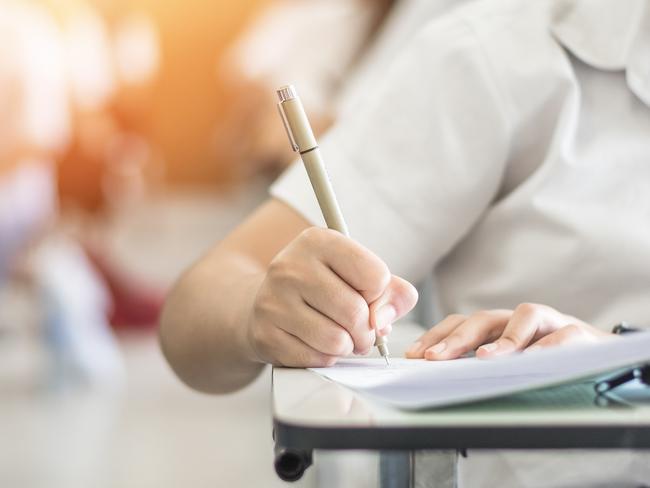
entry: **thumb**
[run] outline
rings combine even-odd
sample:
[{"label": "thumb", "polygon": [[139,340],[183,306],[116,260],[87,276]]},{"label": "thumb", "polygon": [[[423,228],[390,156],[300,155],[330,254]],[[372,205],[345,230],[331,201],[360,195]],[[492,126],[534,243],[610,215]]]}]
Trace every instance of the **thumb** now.
[{"label": "thumb", "polygon": [[372,328],[380,335],[384,335],[389,332],[389,327],[393,322],[407,314],[415,305],[418,299],[418,295],[417,291],[413,285],[407,281],[397,276],[393,275],[388,285],[381,296],[372,303],[369,308],[370,314],[370,323]]}]

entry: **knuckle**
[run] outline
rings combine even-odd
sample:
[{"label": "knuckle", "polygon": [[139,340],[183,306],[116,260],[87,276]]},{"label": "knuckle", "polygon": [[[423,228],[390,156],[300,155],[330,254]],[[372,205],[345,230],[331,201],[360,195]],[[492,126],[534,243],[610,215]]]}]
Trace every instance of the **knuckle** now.
[{"label": "knuckle", "polygon": [[488,310],[479,310],[481,311],[474,312],[471,316],[470,318],[480,323],[490,320],[492,317],[492,313]]},{"label": "knuckle", "polygon": [[327,243],[331,239],[330,233],[327,229],[323,229],[315,226],[312,226],[302,231],[300,235],[301,240],[305,242],[307,245],[317,247],[321,246]]},{"label": "knuckle", "polygon": [[381,290],[385,290],[390,284],[392,279],[392,275],[387,265],[381,260],[377,260],[376,269],[375,268],[376,276],[376,286]]},{"label": "knuckle", "polygon": [[423,334],[420,338],[419,340],[425,342],[429,342],[433,340],[442,336],[443,334],[440,333],[435,326],[434,326]]},{"label": "knuckle", "polygon": [[350,339],[348,334],[344,330],[340,330],[335,332],[332,336],[330,340],[330,347],[332,355],[341,356],[349,354],[350,350]]},{"label": "knuckle", "polygon": [[300,271],[300,266],[298,266],[296,262],[285,258],[278,258],[280,259],[275,259],[270,263],[267,271],[267,275],[275,286],[286,286],[292,283],[301,282],[303,274]]},{"label": "knuckle", "polygon": [[374,342],[375,336],[373,332],[369,331],[360,331],[352,336],[355,350],[360,351],[365,351],[371,348]]},{"label": "knuckle", "polygon": [[573,335],[581,335],[585,333],[585,332],[584,328],[577,324],[570,324],[568,325],[567,325],[563,328],[565,332],[565,333]]},{"label": "knuckle", "polygon": [[335,365],[338,360],[338,358],[334,356],[325,356],[323,360],[323,364],[321,366],[325,367],[329,367]]},{"label": "knuckle", "polygon": [[451,349],[465,349],[474,344],[477,338],[476,336],[461,332],[455,332],[445,339],[448,344],[449,344]]},{"label": "knuckle", "polygon": [[522,345],[527,342],[525,338],[516,331],[510,331],[504,334],[498,339],[502,341],[507,341],[516,346]]},{"label": "knuckle", "polygon": [[461,344],[467,343],[474,339],[477,334],[472,330],[468,330],[464,328],[460,328],[453,331],[450,335],[449,333],[448,339],[456,343]]},{"label": "knuckle", "polygon": [[326,367],[332,364],[332,356],[327,354],[321,353],[313,353],[310,355],[309,366],[312,367]]},{"label": "knuckle", "polygon": [[276,303],[276,299],[268,287],[261,287],[256,296],[253,306],[253,311],[256,316],[263,316],[268,314]]},{"label": "knuckle", "polygon": [[267,276],[274,278],[283,274],[287,264],[283,256],[279,255],[270,262],[267,269]]},{"label": "knuckle", "polygon": [[317,238],[318,234],[318,228],[314,226],[310,226],[302,231],[300,234],[300,238],[306,240],[311,240]]},{"label": "knuckle", "polygon": [[317,362],[314,354],[307,350],[301,350],[296,352],[295,359],[296,365],[305,367],[314,366]]},{"label": "knuckle", "polygon": [[429,346],[436,344],[446,338],[449,335],[442,334],[438,332],[433,329],[431,329],[421,336],[419,340],[422,344],[428,347]]},{"label": "knuckle", "polygon": [[382,260],[369,250],[356,244],[352,244],[348,250],[348,254],[350,258],[350,263],[358,276],[362,278],[366,287],[380,292],[386,289],[391,284],[392,276],[388,267]]},{"label": "knuckle", "polygon": [[347,310],[345,310],[345,319],[347,323],[343,325],[345,325],[354,328],[361,326],[364,324],[368,324],[369,316],[369,309],[367,303],[361,298],[355,301],[348,305]]},{"label": "knuckle", "polygon": [[462,314],[456,313],[455,314],[451,314],[446,316],[444,320],[444,321],[449,322],[463,321],[467,319],[467,316]]},{"label": "knuckle", "polygon": [[312,357],[310,367],[326,367],[331,365],[337,360],[330,355],[322,354],[312,354]]},{"label": "knuckle", "polygon": [[542,310],[542,306],[538,304],[526,302],[518,305],[515,310],[517,312],[524,315],[536,315]]},{"label": "knuckle", "polygon": [[504,335],[499,338],[498,341],[502,343],[509,343],[513,346],[517,347],[522,342],[517,336],[512,334],[507,334],[509,335]]}]

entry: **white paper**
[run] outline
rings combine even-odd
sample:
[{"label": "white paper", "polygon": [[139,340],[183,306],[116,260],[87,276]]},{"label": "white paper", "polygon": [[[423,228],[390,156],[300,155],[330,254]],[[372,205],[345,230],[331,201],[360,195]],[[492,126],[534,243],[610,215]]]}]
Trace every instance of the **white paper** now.
[{"label": "white paper", "polygon": [[588,345],[560,346],[527,353],[521,353],[494,359],[465,358],[448,361],[432,361],[391,358],[391,365],[387,366],[382,358],[343,359],[330,368],[311,368],[315,372],[344,385],[363,392],[391,405],[406,409],[418,409],[456,404],[491,398],[594,376],[628,366],[650,361],[650,332],[642,332]]}]

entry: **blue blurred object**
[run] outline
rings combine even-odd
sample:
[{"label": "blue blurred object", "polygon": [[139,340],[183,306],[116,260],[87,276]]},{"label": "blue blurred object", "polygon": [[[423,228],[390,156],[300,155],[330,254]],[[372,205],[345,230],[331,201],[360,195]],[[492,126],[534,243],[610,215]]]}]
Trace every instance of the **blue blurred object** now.
[{"label": "blue blurred object", "polygon": [[35,250],[33,274],[45,312],[44,335],[51,359],[48,382],[50,387],[57,388],[80,384],[112,388],[122,386],[125,372],[122,355],[107,318],[111,300],[105,285],[92,266],[80,245],[64,235],[53,233]]},{"label": "blue blurred object", "polygon": [[46,224],[57,212],[55,178],[53,166],[49,163],[37,161],[24,162],[7,174],[0,177],[0,285],[5,282],[8,271],[20,251]]},{"label": "blue blurred object", "polygon": [[0,287],[5,284],[12,267],[26,246],[35,244],[30,256],[30,274],[36,286],[38,305],[44,312],[43,333],[42,337],[49,353],[50,363],[48,382],[51,387],[79,383],[109,385],[121,385],[124,375],[124,366],[120,351],[107,319],[111,299],[101,278],[95,271],[81,246],[74,240],[55,230],[55,226],[49,225],[57,218],[56,187],[53,165],[35,161],[22,164],[0,179]]}]

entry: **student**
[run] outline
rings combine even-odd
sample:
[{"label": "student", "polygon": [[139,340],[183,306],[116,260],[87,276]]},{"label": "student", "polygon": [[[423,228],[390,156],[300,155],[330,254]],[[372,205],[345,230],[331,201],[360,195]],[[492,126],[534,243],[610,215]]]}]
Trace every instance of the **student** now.
[{"label": "student", "polygon": [[[369,351],[374,330],[383,335],[416,303],[414,284],[433,271],[437,284],[439,309],[449,316],[416,343],[408,356],[435,360],[453,358],[473,348],[483,357],[573,341],[597,341],[622,319],[644,324],[650,316],[650,103],[650,1],[583,0],[527,2],[504,0],[475,3],[423,28],[392,66],[356,105],[356,113],[339,122],[323,142],[322,151],[355,242],[322,228],[320,213],[302,167],[294,165],[271,188],[272,197],[185,275],[169,298],[161,329],[162,348],[177,374],[190,385],[203,391],[222,392],[237,389],[255,378],[265,363],[305,366],[332,364],[342,355]],[[460,475],[466,486],[634,486],[650,479],[650,462],[626,452],[577,454],[554,455],[501,453],[471,454]]]}]

